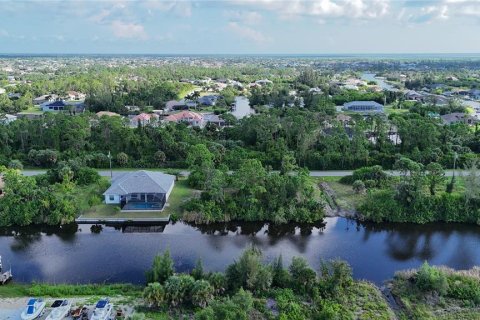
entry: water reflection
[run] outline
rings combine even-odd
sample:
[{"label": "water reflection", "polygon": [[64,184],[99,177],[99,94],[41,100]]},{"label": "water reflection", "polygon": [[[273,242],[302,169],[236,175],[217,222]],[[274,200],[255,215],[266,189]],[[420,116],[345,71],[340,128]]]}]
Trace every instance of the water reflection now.
[{"label": "water reflection", "polygon": [[263,250],[267,262],[282,253],[286,264],[294,256],[303,256],[317,269],[320,259],[339,258],[347,260],[353,267],[355,276],[380,283],[399,269],[416,267],[425,260],[435,264],[441,264],[464,269],[480,264],[480,227],[460,224],[440,224],[418,225],[365,223],[341,218],[328,218],[322,223],[299,225],[292,224],[278,225],[266,223],[221,223],[204,226],[197,226],[180,222],[150,226],[146,225],[72,225],[60,227],[41,226],[33,228],[0,228],[0,253],[6,262],[11,263],[18,281],[57,281],[76,282],[125,281],[140,283],[144,281],[143,271],[149,267],[155,255],[169,248],[179,271],[191,270],[197,258],[203,258],[206,270],[221,271],[241,254],[246,247],[254,245]]}]

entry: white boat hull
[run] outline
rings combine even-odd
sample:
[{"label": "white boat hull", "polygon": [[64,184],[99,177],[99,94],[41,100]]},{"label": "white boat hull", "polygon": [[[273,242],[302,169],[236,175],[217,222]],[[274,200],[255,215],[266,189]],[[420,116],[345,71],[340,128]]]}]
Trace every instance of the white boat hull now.
[{"label": "white boat hull", "polygon": [[112,314],[113,310],[113,305],[109,303],[105,308],[106,310],[98,314],[94,313],[98,310],[94,310],[94,312],[91,317],[90,320],[109,320]]},{"label": "white boat hull", "polygon": [[46,320],[61,320],[65,318],[69,313],[71,308],[71,304],[69,304],[65,306],[61,306],[53,309],[49,315],[47,316]]},{"label": "white boat hull", "polygon": [[40,302],[36,307],[36,308],[35,312],[31,314],[27,314],[27,310],[24,310],[21,315],[21,319],[24,320],[31,320],[35,319],[40,316],[45,307],[46,303],[43,301],[44,302]]}]

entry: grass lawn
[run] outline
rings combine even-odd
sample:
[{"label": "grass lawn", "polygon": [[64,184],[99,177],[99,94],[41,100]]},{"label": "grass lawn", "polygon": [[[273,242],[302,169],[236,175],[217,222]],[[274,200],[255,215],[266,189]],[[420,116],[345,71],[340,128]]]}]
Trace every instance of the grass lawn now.
[{"label": "grass lawn", "polygon": [[43,112],[40,107],[34,106],[33,106],[19,113],[22,114],[43,114]]},{"label": "grass lawn", "polygon": [[175,182],[175,186],[168,200],[166,208],[161,212],[153,212],[149,211],[141,212],[120,212],[117,205],[108,205],[103,203],[87,207],[81,214],[83,218],[164,218],[173,215],[181,216],[181,207],[184,202],[192,196],[194,190],[189,187],[186,179],[182,179]]},{"label": "grass lawn", "polygon": [[401,109],[393,108],[392,106],[388,106],[388,105],[384,107],[385,112],[387,115],[394,114],[400,114],[409,112],[410,111],[406,108]]}]

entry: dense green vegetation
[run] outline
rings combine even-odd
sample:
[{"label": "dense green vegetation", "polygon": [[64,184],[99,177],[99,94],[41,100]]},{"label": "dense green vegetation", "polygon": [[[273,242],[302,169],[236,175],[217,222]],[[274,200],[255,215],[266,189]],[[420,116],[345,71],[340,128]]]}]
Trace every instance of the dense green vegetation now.
[{"label": "dense green vegetation", "polygon": [[186,213],[184,219],[202,223],[236,220],[257,221],[271,221],[277,223],[283,223],[291,221],[300,222],[314,222],[322,219],[324,203],[321,197],[321,193],[314,184],[306,170],[300,170],[296,167],[292,156],[284,156],[280,173],[269,173],[262,165],[260,161],[254,159],[246,160],[231,174],[225,164],[215,165],[214,156],[205,145],[200,144],[193,147],[188,154],[187,159],[191,172],[188,180],[191,186],[197,189],[203,190],[199,198],[190,200],[185,206]]},{"label": "dense green vegetation", "polygon": [[0,226],[24,226],[32,224],[42,224],[57,225],[73,222],[76,216],[80,211],[101,201],[99,197],[100,191],[106,188],[107,182],[101,179],[95,170],[84,167],[75,167],[73,163],[68,164],[62,162],[46,174],[32,177],[23,175],[17,170],[0,167],[0,174],[5,185],[0,200]]},{"label": "dense green vegetation", "polygon": [[158,312],[167,313],[171,318],[192,316],[196,319],[283,319],[391,319],[393,314],[377,289],[369,283],[353,280],[351,268],[343,261],[323,261],[318,275],[303,258],[294,258],[289,268],[283,268],[282,257],[278,257],[272,264],[264,264],[261,252],[257,249],[250,248],[236,261],[228,267],[224,273],[205,273],[200,261],[190,274],[176,274],[168,251],[155,258],[152,269],[147,273],[148,284],[144,291],[144,298],[149,307]]},{"label": "dense green vegetation", "polygon": [[469,271],[455,271],[451,269],[434,267],[429,266],[426,262],[420,269],[400,272],[397,272],[394,278],[391,282],[392,293],[401,305],[402,309],[399,315],[401,319],[478,319],[479,315],[480,297],[480,275],[477,268]]},{"label": "dense green vegetation", "polygon": [[355,171],[353,175],[341,179],[345,183],[353,183],[353,187],[359,188],[359,194],[366,188],[368,189],[366,197],[359,207],[360,218],[377,222],[385,221],[394,222],[405,222],[424,223],[437,221],[454,222],[480,223],[480,178],[478,174],[477,161],[472,161],[463,173],[464,188],[457,187],[455,176],[446,180],[444,170],[440,164],[433,162],[426,166],[406,158],[401,158],[396,162],[395,167],[400,173],[400,177],[392,177],[385,174],[380,166],[367,167]]},{"label": "dense green vegetation", "polygon": [[[89,166],[103,168],[109,165],[108,152],[112,154],[114,167],[184,167],[189,149],[199,143],[205,144],[215,155],[216,161],[225,163],[230,169],[236,169],[244,159],[256,159],[278,170],[285,155],[292,154],[298,164],[311,170],[332,169],[348,169],[377,164],[390,169],[400,154],[425,165],[433,161],[437,162],[448,168],[452,167],[455,152],[459,155],[458,162],[460,166],[478,155],[480,149],[478,134],[463,124],[444,126],[436,119],[412,113],[394,115],[391,124],[381,117],[363,118],[355,115],[347,126],[336,120],[334,116],[300,108],[273,109],[266,113],[243,119],[231,127],[221,129],[211,126],[201,129],[193,129],[181,124],[157,125],[153,124],[131,129],[126,121],[118,117],[105,117],[92,121],[88,114],[73,117],[65,114],[47,115],[39,119],[22,119],[0,127],[0,163],[7,165],[12,160],[19,160],[25,166],[50,167],[58,161],[79,158]],[[388,135],[393,123],[398,129],[398,140],[390,139]]]}]

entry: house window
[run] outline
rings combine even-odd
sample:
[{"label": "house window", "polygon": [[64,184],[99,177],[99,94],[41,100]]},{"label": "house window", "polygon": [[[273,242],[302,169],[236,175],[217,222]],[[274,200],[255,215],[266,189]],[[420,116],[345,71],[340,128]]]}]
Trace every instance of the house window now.
[{"label": "house window", "polygon": [[114,201],[115,198],[114,195],[109,195],[109,199],[110,201]]}]

